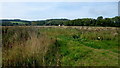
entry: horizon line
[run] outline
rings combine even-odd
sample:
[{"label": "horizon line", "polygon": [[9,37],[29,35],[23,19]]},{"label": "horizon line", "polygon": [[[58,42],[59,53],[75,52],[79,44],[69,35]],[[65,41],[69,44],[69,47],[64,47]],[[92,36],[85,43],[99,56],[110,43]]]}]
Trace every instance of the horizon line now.
[{"label": "horizon line", "polygon": [[[0,20],[4,20],[2,19],[6,20],[4,19],[13,20],[17,19],[21,20],[34,21],[43,20],[56,19],[66,19],[70,20],[81,19],[89,18],[90,19],[98,19],[96,18],[101,17],[99,16],[97,17],[84,17],[80,18],[82,17],[76,18],[71,18],[73,19],[67,18],[61,18],[63,17],[59,18],[52,18],[40,19],[29,19],[17,18],[0,18]],[[107,18],[112,18],[117,16],[109,17],[106,17],[102,16],[104,18],[102,19]],[[118,16],[120,15],[116,15]]]}]

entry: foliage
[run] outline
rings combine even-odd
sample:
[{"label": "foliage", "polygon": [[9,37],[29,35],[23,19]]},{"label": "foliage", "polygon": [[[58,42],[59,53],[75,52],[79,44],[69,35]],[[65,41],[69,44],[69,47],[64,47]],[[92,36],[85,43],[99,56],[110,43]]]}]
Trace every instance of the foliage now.
[{"label": "foliage", "polygon": [[51,19],[45,20],[35,21],[31,21],[17,20],[2,20],[2,26],[24,26],[22,25],[31,26],[29,25],[36,26],[59,26],[57,25],[64,26],[100,26],[109,27],[107,26],[112,27],[120,27],[120,16],[118,16],[111,18],[104,18],[101,16],[100,16],[96,19],[89,18],[77,19],[72,20],[64,19]]}]

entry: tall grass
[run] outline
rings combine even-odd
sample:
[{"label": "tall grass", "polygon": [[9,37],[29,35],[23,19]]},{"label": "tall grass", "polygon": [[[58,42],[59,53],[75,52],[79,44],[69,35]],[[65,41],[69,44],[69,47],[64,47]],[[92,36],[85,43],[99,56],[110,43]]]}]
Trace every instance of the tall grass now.
[{"label": "tall grass", "polygon": [[44,57],[46,53],[49,49],[49,46],[55,43],[55,40],[47,37],[43,35],[38,35],[40,34],[37,30],[36,28],[30,28],[12,27],[8,28],[10,27],[6,27],[4,28],[3,29],[3,67],[6,66],[43,66],[45,64],[44,61]]}]

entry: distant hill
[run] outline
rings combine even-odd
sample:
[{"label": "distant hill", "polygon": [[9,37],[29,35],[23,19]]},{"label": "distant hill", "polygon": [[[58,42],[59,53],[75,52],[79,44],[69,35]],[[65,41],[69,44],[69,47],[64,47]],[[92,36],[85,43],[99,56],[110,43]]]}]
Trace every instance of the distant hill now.
[{"label": "distant hill", "polygon": [[2,20],[0,20],[1,21],[2,21],[2,26],[11,26],[24,25],[31,25],[31,21],[22,20],[18,19],[8,20],[9,19],[4,19]]},{"label": "distant hill", "polygon": [[100,16],[96,19],[89,18],[77,19],[72,20],[66,19],[50,19],[44,20],[30,21],[25,20],[15,19],[11,20],[5,19],[0,20],[2,23],[0,23],[0,25],[5,26],[102,26],[106,27],[104,26],[116,27],[120,27],[120,16],[118,16],[111,18],[104,18],[101,16]]}]

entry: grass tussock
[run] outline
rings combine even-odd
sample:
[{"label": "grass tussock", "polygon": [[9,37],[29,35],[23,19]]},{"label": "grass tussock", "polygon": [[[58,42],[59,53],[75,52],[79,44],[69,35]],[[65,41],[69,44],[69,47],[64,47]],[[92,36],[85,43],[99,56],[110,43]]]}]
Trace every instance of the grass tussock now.
[{"label": "grass tussock", "polygon": [[[34,30],[30,28],[29,29],[27,28],[4,28],[3,30],[9,29],[6,31],[8,32],[4,32],[3,35],[4,39],[3,37],[3,66],[35,66],[39,65],[40,66],[44,65],[44,57],[46,53],[49,49],[50,45],[54,44],[55,42],[55,40],[47,37],[45,36],[36,36],[40,33],[35,32],[38,30],[36,29]],[[9,39],[6,39],[7,38]]]}]

